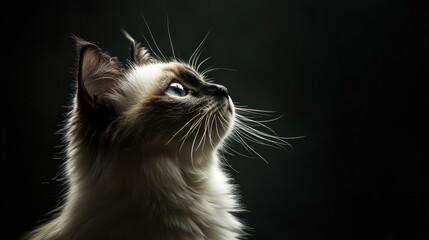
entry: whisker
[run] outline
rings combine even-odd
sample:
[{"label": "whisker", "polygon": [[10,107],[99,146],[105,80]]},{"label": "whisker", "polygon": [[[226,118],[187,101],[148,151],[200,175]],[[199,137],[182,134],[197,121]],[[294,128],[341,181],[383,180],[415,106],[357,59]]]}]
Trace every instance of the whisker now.
[{"label": "whisker", "polygon": [[[195,130],[198,125],[202,120],[202,118],[200,118],[194,122],[189,129],[185,135],[178,141],[182,141],[181,145],[179,149],[179,151],[180,153],[185,142],[188,138],[191,133]],[[199,114],[196,116],[200,116]]]},{"label": "whisker", "polygon": [[212,138],[211,134],[213,130],[213,126],[215,121],[216,121],[216,115],[214,115],[210,123],[209,132],[209,141],[211,146],[214,147],[215,147],[214,144],[214,142]]},{"label": "whisker", "polygon": [[[238,154],[239,155],[249,158],[253,158],[253,157],[245,155],[237,151],[236,151],[230,147],[226,144],[223,146],[230,150]],[[219,122],[222,126],[222,127],[226,128],[227,127],[225,122],[223,122],[224,118],[222,116],[218,116],[220,117],[217,117],[217,122]],[[236,135],[235,137],[233,132],[231,135],[231,138],[238,142],[242,144],[248,152],[250,152],[250,150],[246,149],[246,148],[243,143],[241,143],[240,139],[237,139]],[[219,139],[220,137],[218,131],[217,132]],[[233,155],[232,153],[229,154]],[[217,128],[216,129],[217,131]]]},{"label": "whisker", "polygon": [[[287,146],[291,147],[291,145],[285,141],[280,137],[279,137],[276,135],[267,134],[267,133],[261,131],[248,126],[241,124],[241,128],[240,129],[253,136],[265,141],[270,142],[282,148],[285,148],[282,146]],[[267,129],[271,129],[269,128],[265,126],[266,128]]]},{"label": "whisker", "polygon": [[[278,136],[275,131],[270,128],[264,124],[261,123],[266,122],[271,122],[276,120],[280,118],[280,117],[277,118],[268,120],[262,121],[264,120],[258,120],[258,121],[247,118],[243,119],[236,119],[239,121],[244,120],[249,122],[251,123],[245,124],[247,128],[253,129],[250,131],[255,131],[262,134],[264,136],[276,139],[283,143],[284,143],[290,147],[293,147],[288,143],[283,140],[287,140],[300,139],[306,137],[304,136],[282,137]],[[260,127],[264,128],[272,132],[275,135],[271,135],[255,129],[250,126]]]},{"label": "whisker", "polygon": [[209,83],[213,83],[213,80],[215,79],[211,78],[205,78],[207,77],[203,75],[203,78],[205,82]]},{"label": "whisker", "polygon": [[215,65],[212,65],[210,66],[206,69],[202,71],[201,72],[200,74],[205,77],[207,77],[207,71],[212,69],[214,66]]},{"label": "whisker", "polygon": [[197,65],[200,57],[202,53],[202,47],[200,51],[196,56],[193,64],[193,67],[196,69],[198,69]]},{"label": "whisker", "polygon": [[168,35],[169,39],[172,52],[174,58],[176,61],[176,57],[174,49],[171,35],[170,31],[169,20],[168,15],[167,18],[167,27]]},{"label": "whisker", "polygon": [[[243,157],[250,158],[250,159],[254,159],[255,157],[247,155],[244,154],[237,151],[230,147],[226,145],[225,147],[229,150]],[[228,153],[232,155],[234,154],[230,153]]]},{"label": "whisker", "polygon": [[238,106],[236,102],[235,105],[235,109],[242,112],[249,112],[256,113],[267,114],[271,114],[275,113],[275,111],[265,110],[255,109],[249,108],[246,106]]},{"label": "whisker", "polygon": [[210,31],[208,31],[203,39],[191,55],[188,61],[189,64],[194,68],[195,66],[194,61],[195,55],[199,53],[200,50],[206,41],[208,36],[210,33]]},{"label": "whisker", "polygon": [[193,164],[193,154],[195,150],[194,149],[195,142],[200,130],[201,126],[201,124],[198,124],[198,128],[193,140],[191,147],[191,154],[190,152],[191,156],[191,160]]},{"label": "whisker", "polygon": [[[218,123],[217,125],[218,121],[215,121],[215,127],[218,138],[221,139],[221,136],[220,136],[218,128]],[[220,121],[217,115],[216,118]]]},{"label": "whisker", "polygon": [[[205,121],[206,127],[207,137],[208,140],[210,145],[213,145],[210,143],[211,137],[211,133],[210,124],[212,117],[215,113],[214,112],[210,112],[210,113],[208,117],[206,123]],[[204,138],[203,143],[203,148],[205,147],[206,139],[206,138]]]},{"label": "whisker", "polygon": [[205,75],[211,72],[221,70],[232,71],[236,72],[239,71],[234,69],[228,68],[212,68],[202,71],[202,73],[200,74]]},{"label": "whisker", "polygon": [[207,57],[207,58],[200,62],[197,67],[196,70],[198,72],[201,65],[208,60],[212,58],[211,57]]},{"label": "whisker", "polygon": [[141,34],[142,36],[146,43],[146,44],[150,50],[156,57],[158,59],[162,59],[156,52],[152,47],[152,46],[146,37],[142,32]]},{"label": "whisker", "polygon": [[208,119],[207,115],[212,114],[209,111],[205,113],[203,117],[204,119],[205,117],[204,125],[203,123],[204,127],[203,134],[195,150],[195,151],[198,150],[198,149],[201,145],[203,142],[205,138],[205,136],[207,132],[207,119]]},{"label": "whisker", "polygon": [[180,139],[180,140],[184,138],[186,138],[187,135],[191,133],[193,132],[191,132],[194,127],[199,124],[200,121],[202,121],[201,111],[196,115],[201,118],[197,119],[199,120],[194,121],[194,122],[191,126],[190,128],[185,135],[185,136]]},{"label": "whisker", "polygon": [[173,140],[175,136],[179,133],[192,121],[197,117],[200,115],[196,115],[193,117],[185,124],[167,141],[167,145],[168,144]]},{"label": "whisker", "polygon": [[251,150],[251,152],[255,153],[257,155],[267,164],[268,164],[267,160],[261,155],[246,143],[240,136],[241,135],[236,135],[240,140],[241,138],[241,142]]},{"label": "whisker", "polygon": [[221,155],[220,159],[222,162],[227,164],[229,168],[233,169],[232,170],[238,174],[241,173],[234,168],[230,164],[227,160],[223,153],[221,151]]},{"label": "whisker", "polygon": [[[234,139],[240,143],[241,143],[244,148],[249,152],[254,152],[254,150],[248,145],[245,142],[238,134],[240,133],[238,132],[236,132],[234,136],[234,134],[232,135],[233,139]],[[221,115],[220,114],[220,118],[218,118],[221,125],[225,128],[227,127],[226,125],[228,124],[227,120]],[[235,153],[238,153],[240,155],[244,156],[244,155],[238,152]]]},{"label": "whisker", "polygon": [[[246,151],[268,163],[264,156],[254,149],[251,144],[255,144],[267,146],[280,149],[285,149],[290,148],[293,150],[293,146],[284,140],[302,138],[302,136],[296,137],[281,137],[271,128],[264,124],[275,121],[283,117],[283,115],[274,118],[270,118],[272,113],[276,113],[274,111],[262,110],[249,108],[235,103],[236,116],[233,120],[234,127],[229,139],[235,141],[241,145]],[[233,149],[226,144],[223,150],[227,153],[232,154],[232,152],[251,159],[254,156],[247,156]],[[230,123],[225,118],[222,114],[217,119],[222,126],[222,127],[227,128]]]},{"label": "whisker", "polygon": [[[285,149],[284,147],[277,143],[277,142],[266,139],[262,139],[266,141],[267,142],[262,141],[263,140],[258,140],[252,137],[253,136],[260,138],[260,137],[256,135],[250,134],[244,131],[240,132],[238,132],[239,135],[246,139],[250,141],[258,144],[267,146],[279,149]],[[269,142],[270,142],[273,144],[266,143]]]},{"label": "whisker", "polygon": [[[237,121],[241,123],[240,124],[244,125],[252,129],[252,130],[254,129],[250,126],[260,127],[264,128],[268,130],[274,134],[277,138],[277,136],[276,132],[269,127],[263,124],[264,121],[258,121],[254,120],[241,116],[237,114]],[[244,122],[248,123],[249,124],[244,124]]]},{"label": "whisker", "polygon": [[144,16],[143,14],[142,16],[143,18],[146,26],[151,37],[153,42],[155,45],[157,49],[161,55],[163,60],[166,61],[167,61],[167,60],[160,49],[153,35],[151,30],[145,17]]}]

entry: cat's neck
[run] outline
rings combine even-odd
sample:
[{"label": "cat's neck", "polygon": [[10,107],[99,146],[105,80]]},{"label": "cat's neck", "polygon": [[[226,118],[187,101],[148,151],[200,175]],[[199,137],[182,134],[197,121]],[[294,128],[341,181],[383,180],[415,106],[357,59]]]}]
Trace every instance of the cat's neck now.
[{"label": "cat's neck", "polygon": [[178,198],[185,193],[182,191],[208,191],[205,187],[217,173],[220,169],[218,157],[215,151],[210,152],[206,154],[196,154],[192,156],[188,154],[179,155],[175,154],[161,153],[158,151],[112,151],[105,153],[94,153],[87,149],[82,149],[81,152],[76,151],[70,158],[68,162],[68,169],[73,169],[73,171],[69,171],[69,178],[71,182],[71,191],[79,191],[79,195],[88,195],[88,197],[100,198],[102,195],[105,200],[109,198],[115,198],[115,202],[118,197],[130,198],[132,195],[132,201],[145,201],[163,198],[167,200]]}]

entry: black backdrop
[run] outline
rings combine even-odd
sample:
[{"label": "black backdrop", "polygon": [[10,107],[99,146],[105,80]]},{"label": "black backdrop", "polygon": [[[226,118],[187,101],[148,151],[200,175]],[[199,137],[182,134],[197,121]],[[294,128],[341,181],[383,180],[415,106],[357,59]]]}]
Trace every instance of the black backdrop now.
[{"label": "black backdrop", "polygon": [[273,110],[284,117],[268,125],[284,136],[307,136],[290,142],[295,150],[280,150],[254,146],[269,161],[228,156],[229,162],[236,171],[229,169],[242,195],[242,201],[249,211],[241,215],[252,229],[251,239],[428,239],[428,159],[423,150],[428,144],[424,116],[428,109],[427,88],[423,88],[423,81],[427,80],[428,54],[422,50],[429,45],[422,32],[427,26],[423,19],[427,13],[420,1],[361,0],[357,1],[292,0],[284,1],[227,1],[129,1],[53,1],[49,3],[16,3],[2,9],[2,76],[2,180],[2,239],[15,239],[30,228],[58,203],[61,183],[53,179],[60,168],[61,159],[57,159],[61,136],[54,134],[64,118],[74,78],[75,50],[70,35],[75,34],[97,43],[105,50],[124,60],[127,56],[128,44],[120,29],[125,29],[138,40],[143,41],[142,33],[148,36],[142,16],[146,18],[160,47],[166,55],[171,55],[167,32],[167,16],[176,53],[186,60],[207,32],[211,31],[202,57],[212,57],[204,66],[232,68],[238,71],[218,71],[211,74],[218,83],[226,85],[234,100],[254,108]]}]

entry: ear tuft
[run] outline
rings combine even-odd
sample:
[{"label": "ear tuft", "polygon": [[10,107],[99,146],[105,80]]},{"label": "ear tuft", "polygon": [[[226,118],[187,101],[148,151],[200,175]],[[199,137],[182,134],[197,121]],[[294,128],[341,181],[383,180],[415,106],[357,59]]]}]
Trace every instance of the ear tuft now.
[{"label": "ear tuft", "polygon": [[85,104],[94,109],[113,109],[108,99],[108,94],[113,93],[123,75],[123,71],[119,62],[104,52],[94,44],[86,41],[79,38],[75,37],[79,58],[78,81],[78,92],[77,90],[79,104]]}]

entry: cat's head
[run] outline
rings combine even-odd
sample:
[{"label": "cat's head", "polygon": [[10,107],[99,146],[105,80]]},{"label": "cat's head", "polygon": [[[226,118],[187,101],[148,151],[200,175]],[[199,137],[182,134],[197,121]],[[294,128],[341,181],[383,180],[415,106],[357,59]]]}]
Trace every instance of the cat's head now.
[{"label": "cat's head", "polygon": [[149,54],[147,50],[132,40],[131,55],[131,61],[126,64],[122,64],[92,43],[76,38],[78,47],[79,64],[77,78],[77,88],[74,106],[74,117],[71,124],[80,141],[87,141],[90,145],[103,146],[107,149],[119,147],[128,149],[141,148],[147,150],[163,151],[172,153],[189,154],[206,153],[219,147],[223,140],[229,133],[233,125],[235,114],[235,109],[227,90],[224,86],[219,85],[206,81],[204,75],[196,71],[190,64],[174,60],[168,62],[157,59]]}]

